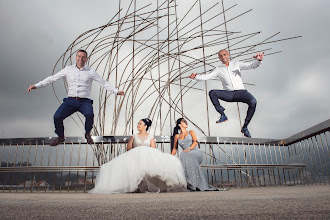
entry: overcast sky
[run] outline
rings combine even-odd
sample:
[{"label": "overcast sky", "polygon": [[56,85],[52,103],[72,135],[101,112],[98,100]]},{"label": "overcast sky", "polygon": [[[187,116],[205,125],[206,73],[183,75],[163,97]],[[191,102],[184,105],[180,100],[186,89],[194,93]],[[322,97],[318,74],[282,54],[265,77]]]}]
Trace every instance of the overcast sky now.
[{"label": "overcast sky", "polygon": [[[292,37],[302,35],[302,37],[294,40],[281,42],[271,47],[284,52],[272,56],[266,57],[263,64],[256,71],[252,70],[243,78],[245,82],[252,83],[257,86],[247,86],[248,90],[257,98],[258,102],[256,113],[250,124],[249,128],[253,137],[268,138],[285,138],[326,120],[330,118],[329,86],[330,76],[328,67],[330,59],[329,47],[330,32],[329,28],[330,16],[329,12],[330,1],[326,0],[267,0],[226,0],[225,7],[237,3],[240,12],[252,9],[254,10],[227,28],[247,32],[261,31],[266,37],[281,31],[281,38]],[[114,16],[118,8],[112,1],[106,0],[89,1],[83,0],[59,0],[55,1],[33,0],[0,0],[0,25],[1,31],[0,52],[0,71],[1,76],[0,85],[0,138],[55,136],[52,117],[59,105],[55,97],[51,86],[28,93],[26,91],[29,85],[37,83],[51,74],[57,60],[80,34],[90,29],[104,25]],[[212,128],[211,136],[230,136],[237,137],[241,136],[238,126],[236,104],[226,104],[226,112],[230,119],[226,124],[217,125],[213,122],[218,118],[215,110],[210,105]],[[81,136],[84,132],[75,126],[70,118],[65,121],[66,129],[66,136]],[[144,5],[151,1],[137,0],[138,4]],[[186,1],[178,1],[178,7],[183,7]],[[204,4],[217,2],[213,0],[203,0]],[[242,117],[245,117],[245,109],[242,105]],[[211,84],[212,89],[217,89],[215,84]],[[66,96],[62,93],[61,98]]]}]

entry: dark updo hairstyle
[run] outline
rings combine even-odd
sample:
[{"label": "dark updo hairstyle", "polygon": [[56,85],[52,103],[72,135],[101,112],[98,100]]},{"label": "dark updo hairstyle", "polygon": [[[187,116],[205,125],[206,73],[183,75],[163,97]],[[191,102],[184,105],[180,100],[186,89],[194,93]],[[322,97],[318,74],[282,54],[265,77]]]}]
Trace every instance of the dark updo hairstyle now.
[{"label": "dark updo hairstyle", "polygon": [[140,120],[143,121],[146,126],[147,126],[146,131],[148,130],[152,123],[152,122],[149,118],[145,118]]},{"label": "dark updo hairstyle", "polygon": [[174,150],[172,149],[177,147],[178,146],[174,146],[174,139],[175,135],[180,133],[180,129],[179,124],[181,124],[181,121],[185,118],[179,118],[176,122],[176,126],[174,127],[173,132],[171,139],[171,151]]}]

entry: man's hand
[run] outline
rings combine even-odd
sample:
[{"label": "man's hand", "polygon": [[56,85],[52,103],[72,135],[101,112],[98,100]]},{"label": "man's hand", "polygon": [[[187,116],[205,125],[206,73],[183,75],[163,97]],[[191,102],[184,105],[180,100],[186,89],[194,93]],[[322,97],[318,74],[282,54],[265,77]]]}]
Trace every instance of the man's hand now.
[{"label": "man's hand", "polygon": [[118,91],[117,95],[124,95],[125,94],[124,91]]},{"label": "man's hand", "polygon": [[189,78],[194,79],[195,79],[195,78],[197,75],[197,73],[192,73],[189,77]]},{"label": "man's hand", "polygon": [[36,89],[36,86],[34,85],[30,85],[27,91],[28,92],[30,92],[32,89]]},{"label": "man's hand", "polygon": [[257,53],[255,57],[254,55],[253,58],[258,59],[256,60],[262,61],[262,60],[264,56],[264,52],[262,53]]}]

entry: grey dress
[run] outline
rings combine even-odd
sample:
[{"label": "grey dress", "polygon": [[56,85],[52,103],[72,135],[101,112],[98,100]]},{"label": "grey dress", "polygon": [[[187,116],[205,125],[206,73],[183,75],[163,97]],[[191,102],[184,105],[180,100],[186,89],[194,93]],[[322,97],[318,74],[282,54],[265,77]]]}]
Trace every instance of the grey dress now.
[{"label": "grey dress", "polygon": [[[203,160],[203,153],[199,150],[197,146],[188,152],[183,152],[180,154],[180,158],[183,165],[185,175],[188,186],[189,189],[194,191],[201,190],[199,191],[213,190],[217,190],[216,188],[209,186],[207,182],[203,172],[200,166]],[[184,140],[178,139],[178,145],[184,150],[190,147],[193,142],[192,137],[189,133],[185,138]]]}]

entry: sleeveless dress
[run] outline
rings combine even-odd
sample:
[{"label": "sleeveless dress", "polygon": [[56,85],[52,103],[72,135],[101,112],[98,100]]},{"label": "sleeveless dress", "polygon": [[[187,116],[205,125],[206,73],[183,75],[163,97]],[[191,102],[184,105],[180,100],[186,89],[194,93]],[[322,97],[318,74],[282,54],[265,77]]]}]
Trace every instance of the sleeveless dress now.
[{"label": "sleeveless dress", "polygon": [[96,178],[95,186],[89,193],[109,194],[114,193],[143,192],[155,192],[180,191],[186,191],[187,184],[185,179],[182,165],[180,159],[172,155],[164,153],[157,149],[150,147],[150,142],[153,136],[140,136],[136,134],[133,137],[133,148],[101,166]]},{"label": "sleeveless dress", "polygon": [[[200,190],[200,191],[213,190],[218,190],[214,187],[209,186],[207,182],[203,172],[200,166],[203,160],[203,154],[198,148],[198,146],[197,146],[188,152],[181,152],[180,157],[181,161],[183,165],[185,176],[188,185],[188,189],[195,191]],[[185,138],[184,140],[178,139],[178,145],[184,150],[190,147],[193,142],[192,137],[189,133]]]}]

